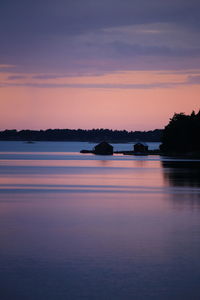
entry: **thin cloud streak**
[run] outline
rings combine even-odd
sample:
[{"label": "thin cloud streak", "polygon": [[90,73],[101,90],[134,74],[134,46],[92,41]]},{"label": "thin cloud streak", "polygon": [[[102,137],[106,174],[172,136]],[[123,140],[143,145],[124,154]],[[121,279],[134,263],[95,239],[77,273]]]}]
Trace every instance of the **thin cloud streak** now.
[{"label": "thin cloud streak", "polygon": [[164,71],[162,72],[151,72],[153,71],[146,72],[142,71],[128,72],[126,71],[122,72],[118,72],[107,74],[96,75],[80,76],[76,76],[72,77],[63,75],[55,74],[12,74],[6,73],[1,75],[1,87],[12,87],[16,86],[20,87],[51,88],[57,88],[102,89],[149,89],[160,88],[158,89],[174,88],[179,86],[190,85],[196,85],[200,84],[200,69],[198,73],[194,71],[190,70],[190,72],[182,73],[173,71],[169,72]]},{"label": "thin cloud streak", "polygon": [[172,82],[160,83],[160,82],[149,84],[74,84],[44,83],[4,83],[0,83],[0,87],[25,87],[46,88],[64,88],[93,89],[155,89],[160,88],[158,89],[174,88],[179,86],[190,85],[200,85],[200,77],[196,76],[191,78],[187,81],[181,82]]}]

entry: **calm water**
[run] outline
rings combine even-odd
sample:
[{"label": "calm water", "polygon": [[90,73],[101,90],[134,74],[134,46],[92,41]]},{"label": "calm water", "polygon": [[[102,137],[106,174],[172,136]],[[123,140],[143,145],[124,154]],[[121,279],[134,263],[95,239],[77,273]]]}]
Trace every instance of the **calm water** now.
[{"label": "calm water", "polygon": [[[200,300],[200,294],[200,179],[200,161],[177,160],[155,156],[108,156],[104,157],[77,153],[81,148],[90,149],[94,145],[85,143],[43,143],[27,144],[19,142],[0,142],[0,252],[0,300],[72,300],[77,299],[104,300]],[[116,150],[131,149],[131,145],[114,145]],[[150,144],[151,148],[156,148],[157,144]]]}]

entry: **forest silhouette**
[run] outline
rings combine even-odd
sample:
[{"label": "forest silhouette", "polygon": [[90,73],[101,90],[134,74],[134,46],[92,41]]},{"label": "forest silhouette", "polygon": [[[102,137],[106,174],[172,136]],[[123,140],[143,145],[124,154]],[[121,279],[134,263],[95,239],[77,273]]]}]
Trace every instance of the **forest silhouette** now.
[{"label": "forest silhouette", "polygon": [[15,130],[5,130],[0,132],[0,140],[27,141],[73,141],[96,142],[106,141],[109,142],[128,142],[139,141],[160,142],[163,129],[158,129],[151,131],[131,131],[129,132],[125,130],[96,129],[89,130],[79,129],[49,129],[47,130],[23,130],[19,131]]},{"label": "forest silhouette", "polygon": [[180,114],[175,113],[173,117],[170,120],[168,125],[164,129],[162,137],[162,143],[160,147],[160,150],[165,153],[186,153],[199,152],[200,150],[200,109],[199,112],[195,114],[194,110],[189,116],[184,113],[178,113]]},{"label": "forest silhouette", "polygon": [[184,113],[175,113],[167,125],[164,129],[157,129],[150,131],[128,131],[124,130],[98,129],[85,130],[83,129],[58,129],[36,130],[8,130],[0,131],[0,140],[25,141],[72,141],[95,142],[107,141],[112,143],[123,142],[121,143],[142,141],[145,142],[162,142],[160,149],[160,153],[166,154],[199,153],[200,153],[200,109],[198,113],[192,112],[189,116]]}]

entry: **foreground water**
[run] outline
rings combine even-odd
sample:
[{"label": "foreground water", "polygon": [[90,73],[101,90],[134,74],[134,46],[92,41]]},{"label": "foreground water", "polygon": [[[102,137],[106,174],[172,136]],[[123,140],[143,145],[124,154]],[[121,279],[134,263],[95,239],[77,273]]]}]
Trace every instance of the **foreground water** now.
[{"label": "foreground water", "polygon": [[[94,145],[79,143],[45,143],[27,144],[19,142],[0,142],[0,277],[0,300],[57,300],[92,299],[177,300],[200,300],[199,282],[200,278],[200,161],[192,161],[164,158],[157,156],[125,156],[117,155],[104,157],[77,153],[82,148],[90,149]],[[115,150],[130,149],[131,145],[115,145]]]}]

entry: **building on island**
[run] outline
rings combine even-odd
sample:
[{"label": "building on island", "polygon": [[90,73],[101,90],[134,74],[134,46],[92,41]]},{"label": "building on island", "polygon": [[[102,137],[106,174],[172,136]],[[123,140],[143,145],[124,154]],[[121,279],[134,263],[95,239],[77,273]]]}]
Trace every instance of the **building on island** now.
[{"label": "building on island", "polygon": [[93,153],[95,154],[104,155],[113,155],[113,146],[108,143],[104,141],[94,147]]},{"label": "building on island", "polygon": [[146,143],[142,143],[138,142],[139,143],[134,144],[134,153],[146,154],[148,151],[148,145]]}]

